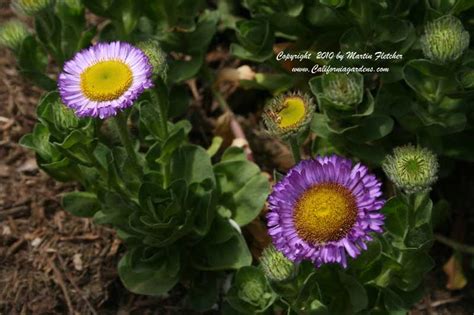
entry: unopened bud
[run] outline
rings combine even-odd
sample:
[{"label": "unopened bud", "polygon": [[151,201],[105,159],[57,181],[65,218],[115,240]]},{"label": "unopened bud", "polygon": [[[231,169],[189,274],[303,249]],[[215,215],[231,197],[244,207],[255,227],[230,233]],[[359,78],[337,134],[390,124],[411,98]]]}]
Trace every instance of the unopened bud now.
[{"label": "unopened bud", "polygon": [[261,266],[267,278],[272,281],[283,281],[289,279],[293,276],[295,271],[295,267],[293,263],[284,256],[281,252],[277,251],[273,245],[271,245],[265,248],[260,259]]},{"label": "unopened bud", "polygon": [[322,94],[336,110],[348,110],[352,109],[357,105],[361,103],[363,98],[363,76],[358,73],[345,74],[339,73],[328,73],[322,77],[321,81],[322,89]]},{"label": "unopened bud", "polygon": [[21,46],[23,41],[29,34],[27,27],[23,23],[18,20],[11,20],[0,26],[0,46],[4,46],[9,48],[15,51],[19,50]]},{"label": "unopened bud", "polygon": [[388,155],[382,165],[382,167],[385,173],[396,186],[407,193],[414,193],[430,189],[431,185],[437,180],[438,162],[434,153],[425,148],[415,147],[411,145],[395,148],[392,155]]},{"label": "unopened bud", "polygon": [[166,55],[157,40],[150,40],[142,42],[138,43],[137,47],[143,51],[148,58],[150,63],[153,68],[153,76],[161,76],[164,80],[166,77],[167,66],[166,59]]},{"label": "unopened bud", "polygon": [[448,15],[437,19],[429,23],[425,27],[425,33],[421,38],[421,45],[424,55],[428,58],[436,62],[445,63],[453,61],[460,57],[469,45],[469,41],[470,37],[468,32],[464,28],[460,20],[455,17]]},{"label": "unopened bud", "polygon": [[52,6],[54,2],[53,0],[13,0],[12,2],[12,6],[14,10],[18,12],[26,15],[33,16]]}]

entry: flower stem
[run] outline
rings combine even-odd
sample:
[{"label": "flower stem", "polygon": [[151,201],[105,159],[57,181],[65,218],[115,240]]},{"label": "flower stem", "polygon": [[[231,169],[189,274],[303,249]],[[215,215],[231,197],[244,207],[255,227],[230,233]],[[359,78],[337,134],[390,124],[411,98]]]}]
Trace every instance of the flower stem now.
[{"label": "flower stem", "polygon": [[289,138],[289,142],[293,156],[295,163],[295,164],[300,162],[301,160],[300,148],[298,144],[297,138],[296,136]]},{"label": "flower stem", "polygon": [[450,239],[444,236],[439,234],[435,234],[435,239],[441,243],[450,247],[460,252],[472,255],[474,255],[474,246],[463,244],[456,241]]},{"label": "flower stem", "polygon": [[140,177],[144,174],[138,162],[137,154],[133,147],[133,144],[128,131],[127,122],[127,115],[123,112],[119,112],[113,120],[118,131],[121,142],[124,147],[131,162],[134,167],[138,173]]},{"label": "flower stem", "polygon": [[[164,84],[165,83],[158,79],[156,83],[158,91],[155,89],[150,89],[150,94],[152,105],[156,106],[158,113],[158,119],[160,136],[162,140],[162,145],[164,144],[169,135],[168,128],[168,104],[166,100],[166,88]],[[169,186],[170,176],[170,163],[166,162],[161,164],[162,165],[163,181],[163,187],[166,188]],[[165,94],[165,97],[160,98],[159,92]]]},{"label": "flower stem", "polygon": [[168,121],[166,104],[161,100],[160,99],[158,94],[156,90],[152,89],[150,89],[150,96],[153,104],[158,110],[158,121],[160,129],[161,136],[163,141],[168,137]]}]

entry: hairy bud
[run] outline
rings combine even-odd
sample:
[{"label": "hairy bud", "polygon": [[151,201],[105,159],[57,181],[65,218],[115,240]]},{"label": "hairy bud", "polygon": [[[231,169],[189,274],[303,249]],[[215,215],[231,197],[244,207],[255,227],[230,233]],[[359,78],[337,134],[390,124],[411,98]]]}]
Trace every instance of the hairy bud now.
[{"label": "hairy bud", "polygon": [[323,76],[321,83],[323,96],[333,105],[334,109],[341,110],[349,110],[362,102],[363,96],[363,77],[358,73],[345,74],[339,73],[330,73]]},{"label": "hairy bud", "polygon": [[138,43],[137,47],[143,51],[148,58],[150,63],[153,68],[153,76],[161,76],[164,80],[166,77],[167,66],[166,59],[166,55],[156,40],[149,40],[147,41]]},{"label": "hairy bud", "polygon": [[421,45],[425,56],[430,59],[437,62],[444,63],[454,61],[460,57],[469,45],[469,41],[470,37],[468,32],[464,28],[460,20],[452,16],[448,15],[437,19],[425,26],[425,33],[421,39]]},{"label": "hairy bud", "polygon": [[53,0],[13,0],[12,2],[12,6],[14,10],[18,12],[26,15],[33,16],[52,6],[54,2]]},{"label": "hairy bud", "polygon": [[407,193],[414,193],[430,189],[431,185],[437,180],[438,164],[435,154],[425,148],[415,147],[411,144],[406,146],[394,148],[393,155],[388,155],[382,165],[382,167],[385,173],[396,186]]},{"label": "hairy bud", "polygon": [[11,20],[0,26],[0,46],[4,46],[9,48],[15,51],[19,50],[23,41],[29,34],[27,27],[23,23],[18,20]]},{"label": "hairy bud", "polygon": [[260,259],[261,266],[267,278],[272,281],[283,281],[289,279],[293,276],[295,271],[295,267],[293,263],[284,256],[281,252],[277,251],[273,245],[271,245],[265,248]]}]

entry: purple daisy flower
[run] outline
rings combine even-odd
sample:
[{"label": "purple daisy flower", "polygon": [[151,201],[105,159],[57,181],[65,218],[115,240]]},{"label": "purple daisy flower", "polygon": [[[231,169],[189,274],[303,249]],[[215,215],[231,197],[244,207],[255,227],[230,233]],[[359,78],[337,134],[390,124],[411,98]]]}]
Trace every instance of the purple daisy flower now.
[{"label": "purple daisy flower", "polygon": [[373,174],[369,173],[368,168],[360,163],[353,166],[352,160],[335,155],[308,160],[304,160],[291,169],[283,179],[275,185],[268,199],[269,211],[267,215],[269,232],[275,246],[280,251],[289,259],[293,261],[310,260],[318,267],[326,263],[340,263],[345,269],[347,265],[346,254],[354,258],[367,249],[366,242],[372,240],[370,233],[375,232],[381,233],[384,217],[379,211],[384,204],[381,189],[381,183]]},{"label": "purple daisy flower", "polygon": [[139,49],[127,43],[121,42],[113,42],[109,43],[100,43],[78,52],[72,59],[65,63],[63,70],[59,77],[58,86],[63,103],[74,110],[77,116],[82,117],[87,116],[105,118],[115,115],[119,111],[131,106],[138,97],[144,90],[153,86],[152,79],[152,67],[147,56]]}]

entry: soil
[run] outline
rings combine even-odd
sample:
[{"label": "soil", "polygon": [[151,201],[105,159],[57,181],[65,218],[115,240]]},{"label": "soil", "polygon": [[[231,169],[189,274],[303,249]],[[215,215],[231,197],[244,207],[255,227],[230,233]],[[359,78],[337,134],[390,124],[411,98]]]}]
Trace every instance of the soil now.
[{"label": "soil", "polygon": [[[184,290],[179,287],[172,291],[168,297],[155,298],[131,294],[123,286],[118,277],[116,267],[124,249],[113,230],[103,226],[97,226],[89,219],[73,217],[62,209],[59,201],[61,194],[79,188],[74,184],[56,182],[37,167],[34,154],[18,144],[20,138],[32,130],[35,123],[35,107],[42,92],[23,79],[15,68],[15,58],[7,49],[0,49],[0,291],[0,314],[190,314],[189,310],[184,309],[179,302]],[[453,291],[445,289],[446,277],[440,268],[451,256],[451,249],[436,243],[432,252],[438,265],[427,278],[427,296],[410,313],[414,315],[429,314],[472,314],[474,307],[472,281],[463,290]],[[277,153],[262,149],[268,140],[255,129],[256,119],[252,114],[242,113],[238,118],[246,133],[254,135],[250,144],[257,162],[268,171],[276,166],[283,170],[288,167],[289,151],[280,143],[274,143],[270,148],[279,148]],[[443,227],[443,231],[449,234],[460,218],[473,217],[471,213],[454,213],[449,227]],[[10,8],[1,0],[0,17],[2,21],[11,16]],[[250,234],[261,234],[261,226],[253,225],[246,230]],[[473,240],[466,232],[456,239]],[[213,124],[219,128],[219,118]],[[253,250],[261,246],[253,244]],[[282,160],[275,163],[276,156]],[[470,174],[474,173],[471,165]]]}]

